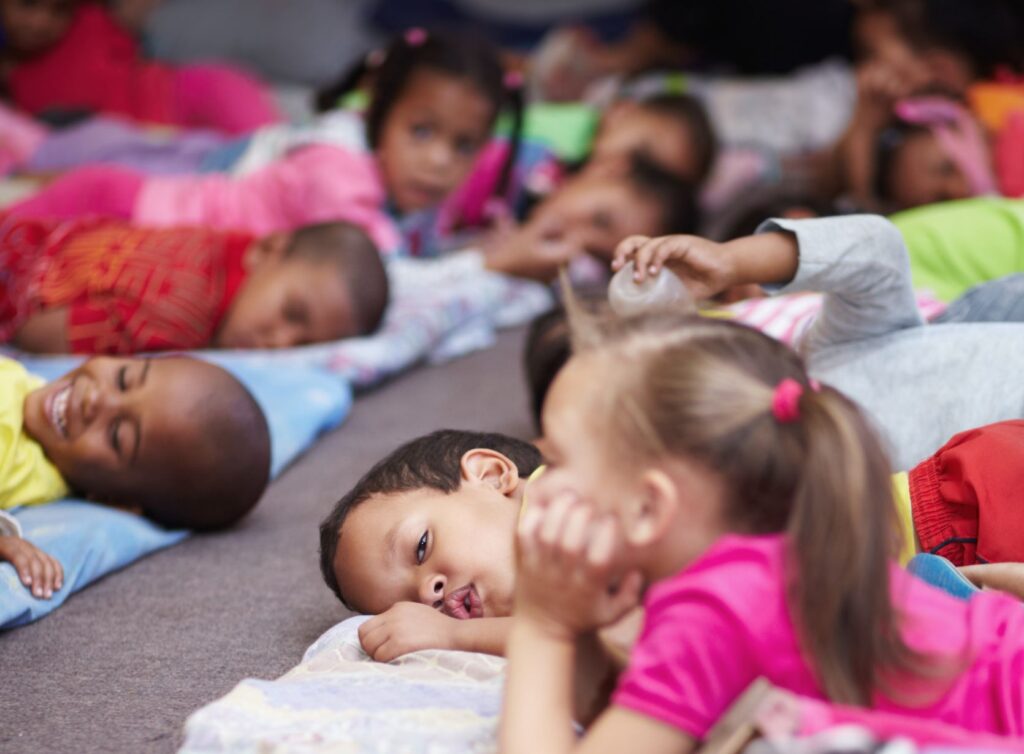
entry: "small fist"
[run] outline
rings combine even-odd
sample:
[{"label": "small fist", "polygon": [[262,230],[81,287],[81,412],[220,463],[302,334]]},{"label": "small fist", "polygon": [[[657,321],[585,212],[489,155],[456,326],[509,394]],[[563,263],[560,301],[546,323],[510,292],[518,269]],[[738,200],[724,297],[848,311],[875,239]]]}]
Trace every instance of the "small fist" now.
[{"label": "small fist", "polygon": [[383,613],[373,617],[360,626],[358,632],[363,649],[376,661],[389,662],[407,653],[425,649],[456,649],[453,638],[458,620],[450,617],[427,605],[413,602],[399,602]]},{"label": "small fist", "polygon": [[21,581],[37,599],[50,599],[55,591],[61,588],[63,580],[63,568],[57,560],[26,540],[16,536],[0,536],[0,561],[10,562],[14,567]]},{"label": "small fist", "polygon": [[638,604],[642,585],[640,574],[635,571],[624,572],[622,557],[624,549],[619,525],[613,516],[601,515],[570,491],[554,496],[549,503],[531,504],[524,514],[517,532],[518,556],[515,613],[543,628],[556,638],[570,640],[583,633],[614,622]]}]

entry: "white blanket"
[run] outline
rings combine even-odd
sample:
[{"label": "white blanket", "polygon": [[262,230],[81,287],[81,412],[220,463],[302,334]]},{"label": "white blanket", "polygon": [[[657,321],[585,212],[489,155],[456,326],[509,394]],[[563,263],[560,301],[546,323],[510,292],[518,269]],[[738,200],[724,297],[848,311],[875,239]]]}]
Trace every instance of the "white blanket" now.
[{"label": "white blanket", "polygon": [[185,725],[185,740],[179,754],[269,754],[286,751],[292,754],[470,754],[496,751],[496,729],[500,709],[504,659],[484,654],[431,650],[413,653],[388,664],[372,662],[359,645],[357,628],[367,617],[356,617],[343,622],[328,631],[307,650],[301,664],[275,681],[245,679],[225,696],[191,715]]}]

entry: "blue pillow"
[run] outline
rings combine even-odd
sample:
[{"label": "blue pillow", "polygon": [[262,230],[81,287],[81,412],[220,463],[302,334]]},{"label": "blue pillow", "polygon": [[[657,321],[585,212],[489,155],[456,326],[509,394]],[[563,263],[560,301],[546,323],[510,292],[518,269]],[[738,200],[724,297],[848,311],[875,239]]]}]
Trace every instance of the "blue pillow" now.
[{"label": "blue pillow", "polygon": [[[120,510],[75,499],[14,510],[25,538],[56,558],[64,568],[64,585],[48,600],[36,600],[22,584],[10,563],[0,563],[0,628],[10,628],[36,620],[62,604],[70,594],[145,555],[179,542],[189,534],[183,530],[168,531],[141,517]],[[248,388],[265,413],[270,429],[272,449],[271,474],[272,478],[314,442],[318,435],[341,424],[351,408],[352,392],[347,383],[336,376],[319,370],[295,368],[275,369],[234,363],[229,353],[202,355],[233,373]],[[21,358],[28,370],[49,380],[68,372],[81,361],[81,357]]]}]

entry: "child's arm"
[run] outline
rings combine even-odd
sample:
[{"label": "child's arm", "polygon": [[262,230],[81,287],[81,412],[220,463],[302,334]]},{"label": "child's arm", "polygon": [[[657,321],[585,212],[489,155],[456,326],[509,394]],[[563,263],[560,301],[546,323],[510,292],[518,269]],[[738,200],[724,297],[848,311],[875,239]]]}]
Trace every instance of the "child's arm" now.
[{"label": "child's arm", "polygon": [[359,637],[364,649],[375,661],[388,662],[407,653],[425,649],[447,649],[504,655],[511,619],[502,617],[461,620],[450,617],[427,605],[411,602],[401,602],[359,626]]},{"label": "child's arm", "polygon": [[64,306],[43,311],[29,317],[15,333],[13,339],[13,344],[23,350],[35,353],[66,353],[70,352],[67,336],[68,309]]},{"label": "child's arm", "polygon": [[518,527],[519,565],[517,570],[515,620],[509,639],[506,693],[499,735],[500,749],[505,754],[537,751],[539,740],[548,754],[575,752],[617,752],[633,750],[657,754],[682,754],[691,750],[695,742],[680,730],[656,719],[617,706],[603,713],[581,741],[573,733],[573,671],[579,637],[620,617],[638,601],[641,580],[638,573],[629,573],[613,581],[621,537],[613,518],[598,518],[590,508],[564,496],[544,507],[530,505]]},{"label": "child's arm", "polygon": [[843,343],[852,342],[923,324],[912,287],[907,252],[898,230],[883,217],[865,215],[805,220],[773,220],[764,228],[767,232],[718,245],[693,236],[669,236],[661,238],[631,237],[620,243],[613,265],[617,268],[634,257],[643,277],[667,265],[682,278],[696,299],[707,298],[735,285],[750,283],[784,285],[777,292],[817,291],[828,294],[805,346],[812,350]]},{"label": "child's arm", "polygon": [[1024,601],[1024,563],[993,563],[960,567],[960,571],[974,584],[983,589],[992,589],[1005,592],[1019,599]]},{"label": "child's arm", "polygon": [[54,591],[62,588],[63,572],[61,563],[21,537],[19,523],[11,516],[0,509],[0,561],[6,561],[12,564],[25,587],[30,589],[35,597],[41,599],[50,599]]}]

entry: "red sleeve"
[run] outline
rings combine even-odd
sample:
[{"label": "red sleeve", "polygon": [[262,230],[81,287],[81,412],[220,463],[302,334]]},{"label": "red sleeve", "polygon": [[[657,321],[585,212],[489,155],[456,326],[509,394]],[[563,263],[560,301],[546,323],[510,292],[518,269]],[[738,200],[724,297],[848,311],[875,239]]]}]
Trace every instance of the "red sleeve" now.
[{"label": "red sleeve", "polygon": [[182,326],[178,318],[164,316],[159,305],[140,306],[137,302],[116,296],[102,296],[76,302],[70,305],[67,335],[69,348],[73,353],[92,354],[123,355],[152,351],[186,350],[207,347],[213,330],[200,333]]},{"label": "red sleeve", "polygon": [[174,123],[174,70],[168,66],[142,59],[135,39],[117,24],[105,9],[94,3],[82,4],[65,37],[49,50],[15,67],[10,76],[9,85],[12,99],[20,108],[35,115],[50,109],[76,109],[119,114],[145,121],[160,123]]},{"label": "red sleeve", "polygon": [[910,473],[915,525],[924,550],[933,550],[947,539],[976,539],[973,554],[966,546],[964,563],[985,562],[1024,561],[1024,539],[1019,535],[1024,529],[1024,421],[1016,420],[996,423],[957,434],[932,457],[923,462]]}]

